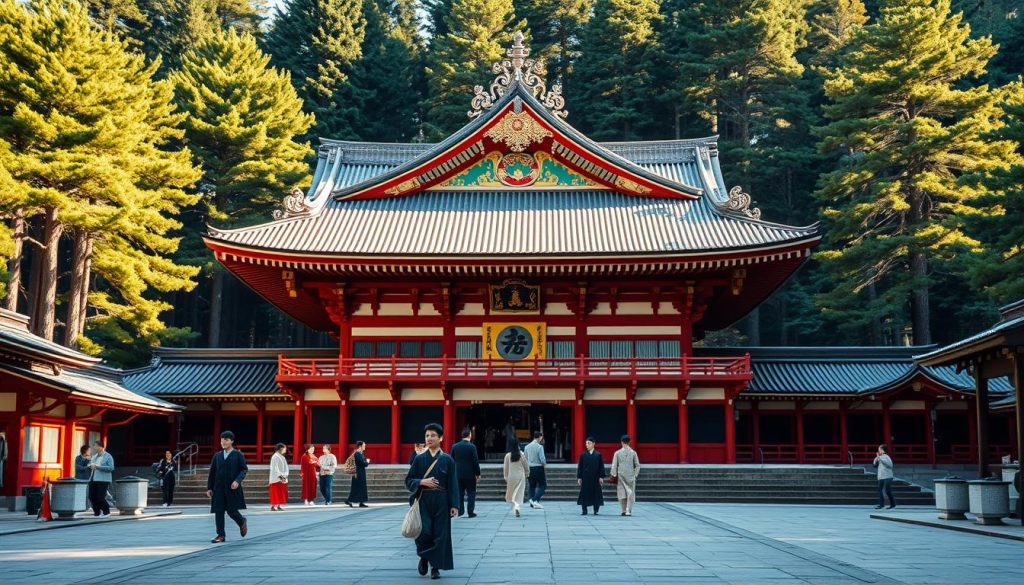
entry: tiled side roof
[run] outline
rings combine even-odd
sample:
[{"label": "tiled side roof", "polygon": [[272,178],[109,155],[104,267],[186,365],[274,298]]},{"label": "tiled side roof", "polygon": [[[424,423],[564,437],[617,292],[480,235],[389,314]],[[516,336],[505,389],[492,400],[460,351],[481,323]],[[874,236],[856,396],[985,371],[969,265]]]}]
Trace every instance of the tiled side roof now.
[{"label": "tiled side roof", "polygon": [[691,200],[640,197],[605,191],[431,191],[407,197],[330,202],[319,214],[214,234],[221,241],[257,248],[296,251],[324,255],[394,255],[398,256],[521,255],[575,256],[581,254],[647,254],[673,252],[707,252],[778,245],[817,236],[813,228],[794,228],[718,214],[706,198]]}]

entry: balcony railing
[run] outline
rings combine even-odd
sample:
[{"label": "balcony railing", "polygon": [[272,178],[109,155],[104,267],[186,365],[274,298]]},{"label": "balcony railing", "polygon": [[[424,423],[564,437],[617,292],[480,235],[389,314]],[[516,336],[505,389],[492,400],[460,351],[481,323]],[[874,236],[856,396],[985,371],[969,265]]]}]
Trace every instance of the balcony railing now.
[{"label": "balcony railing", "polygon": [[330,359],[296,359],[279,356],[278,378],[287,381],[301,381],[310,379],[349,380],[383,379],[392,380],[494,380],[499,379],[522,380],[585,380],[589,379],[656,380],[684,379],[713,380],[746,380],[752,376],[749,355],[735,357],[623,358],[604,358],[584,357],[517,361],[437,357],[433,358],[352,358]]}]

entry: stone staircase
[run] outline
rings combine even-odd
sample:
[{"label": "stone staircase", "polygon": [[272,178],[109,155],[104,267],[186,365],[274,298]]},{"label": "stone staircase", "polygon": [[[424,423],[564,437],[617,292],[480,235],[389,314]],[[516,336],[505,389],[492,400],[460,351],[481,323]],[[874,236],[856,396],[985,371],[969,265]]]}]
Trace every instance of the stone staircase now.
[{"label": "stone staircase", "polygon": [[[812,466],[705,466],[649,465],[642,468],[637,489],[637,499],[643,501],[804,504],[849,504],[866,505],[876,503],[876,479],[859,468]],[[408,469],[405,465],[370,466],[368,473],[368,485],[371,502],[400,502],[409,498],[403,482]],[[574,465],[549,465],[547,471],[548,487],[544,500],[575,501],[578,492]],[[209,502],[205,495],[206,469],[199,469],[197,475],[180,479],[175,496],[175,505],[201,505]],[[505,487],[500,466],[484,464],[478,487],[478,501],[500,501],[504,499]],[[269,467],[253,465],[244,484],[246,499],[249,504],[268,504],[268,491],[265,485]],[[917,486],[898,480],[892,484],[898,505],[934,505],[934,496]],[[350,477],[339,472],[335,477],[334,501],[343,502],[349,490]],[[301,480],[296,467],[291,473],[289,487],[289,503],[299,502]],[[612,503],[615,499],[615,486],[605,483],[605,502]],[[161,502],[160,489],[154,485],[150,492],[151,505]]]}]

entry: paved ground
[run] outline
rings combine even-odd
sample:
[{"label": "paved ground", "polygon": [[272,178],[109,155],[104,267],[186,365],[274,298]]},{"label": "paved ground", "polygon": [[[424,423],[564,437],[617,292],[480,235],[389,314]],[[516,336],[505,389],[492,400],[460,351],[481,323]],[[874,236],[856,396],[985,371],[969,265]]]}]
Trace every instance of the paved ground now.
[{"label": "paved ground", "polygon": [[[848,507],[687,504],[638,504],[633,518],[623,518],[607,507],[603,515],[582,517],[570,503],[550,503],[544,511],[525,509],[523,517],[516,520],[501,503],[484,503],[477,519],[458,519],[455,524],[456,570],[444,573],[443,583],[585,583],[782,584],[909,583],[917,584],[1024,583],[1024,543],[869,519],[870,510]],[[0,580],[4,583],[123,583],[149,580],[194,585],[217,582],[237,584],[322,582],[380,584],[424,583],[416,573],[411,542],[398,535],[403,506],[380,506],[364,510],[341,508],[292,509],[282,514],[251,510],[249,536],[243,540],[229,530],[229,543],[211,546],[212,517],[195,508],[182,515],[0,536]]]}]

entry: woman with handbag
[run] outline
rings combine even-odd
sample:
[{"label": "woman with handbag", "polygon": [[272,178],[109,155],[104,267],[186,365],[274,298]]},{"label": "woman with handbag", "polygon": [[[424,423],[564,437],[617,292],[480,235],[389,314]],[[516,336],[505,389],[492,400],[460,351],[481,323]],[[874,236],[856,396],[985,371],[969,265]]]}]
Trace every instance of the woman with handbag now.
[{"label": "woman with handbag", "polygon": [[512,504],[512,509],[516,517],[520,517],[520,504],[523,502],[527,480],[530,474],[530,470],[526,459],[517,444],[511,444],[509,452],[505,454],[503,465],[503,475],[507,485],[505,497],[505,501]]},{"label": "woman with handbag", "polygon": [[163,458],[159,463],[157,469],[157,476],[161,479],[162,497],[162,507],[170,507],[173,503],[173,498],[176,485],[177,463],[174,459],[171,451],[167,449]]},{"label": "woman with handbag", "polygon": [[349,507],[353,507],[353,503],[357,504],[362,508],[368,507],[366,503],[368,500],[368,492],[366,468],[371,462],[365,455],[366,442],[360,441],[356,441],[356,449],[352,456],[355,470],[352,476],[351,484],[349,494],[345,501]]},{"label": "woman with handbag", "polygon": [[623,516],[631,516],[633,507],[635,503],[635,494],[636,480],[640,469],[640,465],[636,451],[630,447],[631,437],[624,434],[621,438],[621,448],[614,453],[610,472],[611,480],[616,486],[617,498],[621,506]]},{"label": "woman with handbag", "polygon": [[444,431],[440,424],[428,423],[424,430],[427,450],[415,458],[406,477],[406,488],[413,494],[410,498],[411,507],[403,523],[403,535],[415,539],[417,553],[419,557],[418,570],[420,575],[426,575],[429,567],[432,579],[440,579],[440,570],[452,570],[454,566],[451,533],[451,519],[458,515],[460,499],[456,465],[452,457],[440,450]]},{"label": "woman with handbag", "polygon": [[287,450],[286,444],[278,443],[272,456],[270,462],[269,491],[269,497],[271,506],[270,511],[283,511],[282,505],[287,503],[288,494],[287,481],[289,470],[288,464],[284,455]]},{"label": "woman with handbag", "polygon": [[318,483],[318,479],[319,461],[315,454],[315,446],[308,443],[300,459],[301,491],[304,505],[309,506],[313,505],[316,498]]}]

